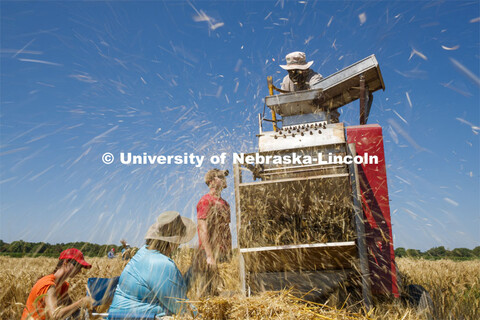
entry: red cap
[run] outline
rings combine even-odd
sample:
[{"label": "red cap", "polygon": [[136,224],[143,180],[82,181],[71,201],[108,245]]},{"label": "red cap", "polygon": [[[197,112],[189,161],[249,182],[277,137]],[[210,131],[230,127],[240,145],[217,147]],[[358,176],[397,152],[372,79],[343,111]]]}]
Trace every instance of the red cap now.
[{"label": "red cap", "polygon": [[67,259],[71,259],[76,261],[77,262],[85,268],[89,268],[88,269],[92,267],[91,264],[87,263],[84,259],[83,253],[79,250],[75,248],[71,248],[63,251],[60,255],[59,260]]}]

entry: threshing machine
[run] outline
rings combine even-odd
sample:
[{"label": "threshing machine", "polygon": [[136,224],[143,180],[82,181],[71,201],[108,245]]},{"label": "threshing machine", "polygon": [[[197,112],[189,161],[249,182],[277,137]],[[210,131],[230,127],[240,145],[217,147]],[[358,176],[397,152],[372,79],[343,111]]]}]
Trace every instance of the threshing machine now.
[{"label": "threshing machine", "polygon": [[[273,95],[273,90],[282,91],[274,87],[269,76],[270,96],[265,97],[265,105],[272,110],[273,131],[263,131],[262,126],[264,119],[259,116],[258,152],[249,154],[256,162],[234,164],[237,229],[242,283],[246,293],[290,288],[313,297],[326,295],[343,286],[355,286],[359,288],[365,305],[370,306],[373,295],[398,296],[398,292],[391,225],[382,129],[379,125],[367,123],[374,92],[385,87],[376,57],[372,55],[323,79],[309,90]],[[338,121],[337,109],[358,99],[360,103],[359,125],[347,126]],[[311,160],[298,162],[298,158]]]}]

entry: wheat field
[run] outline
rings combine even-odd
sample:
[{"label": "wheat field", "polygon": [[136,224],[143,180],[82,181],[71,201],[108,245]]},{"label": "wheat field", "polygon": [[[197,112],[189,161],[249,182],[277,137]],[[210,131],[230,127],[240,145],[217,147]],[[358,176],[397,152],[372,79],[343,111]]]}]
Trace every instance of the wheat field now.
[{"label": "wheat field", "polygon": [[[223,290],[229,294],[215,298],[203,299],[196,296],[195,288],[189,292],[189,297],[198,310],[203,319],[396,319],[409,320],[426,318],[443,319],[480,319],[480,260],[457,262],[449,260],[430,261],[407,258],[398,258],[397,262],[405,284],[413,283],[422,285],[430,292],[434,306],[433,315],[429,315],[406,306],[398,300],[378,302],[368,314],[360,308],[343,308],[305,302],[291,295],[289,291],[277,292],[269,292],[247,298],[241,294],[238,278],[238,265],[235,260],[228,264],[220,264],[220,272],[225,281]],[[30,290],[38,278],[52,272],[57,260],[53,258],[13,258],[0,256],[1,275],[0,280],[0,319],[19,319]],[[94,258],[86,258],[94,266],[89,270],[84,270],[71,281],[70,293],[75,300],[85,295],[87,278],[92,277],[112,277],[120,275],[126,263],[120,259]],[[186,271],[191,261],[190,253],[180,251],[174,258],[181,271]],[[191,319],[188,315],[176,319]]]}]

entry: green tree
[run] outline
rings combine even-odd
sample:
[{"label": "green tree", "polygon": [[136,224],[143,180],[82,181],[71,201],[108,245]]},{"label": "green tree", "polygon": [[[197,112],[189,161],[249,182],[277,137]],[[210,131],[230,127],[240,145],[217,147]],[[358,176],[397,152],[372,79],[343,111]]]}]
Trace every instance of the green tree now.
[{"label": "green tree", "polygon": [[406,252],[406,256],[411,257],[420,257],[421,255],[421,254],[420,250],[414,249],[407,249]]},{"label": "green tree", "polygon": [[41,243],[35,243],[31,251],[31,253],[36,254],[41,254],[45,252],[47,248],[47,245],[43,242],[39,242]]},{"label": "green tree", "polygon": [[0,240],[0,252],[6,252],[9,245],[10,244],[6,243],[2,240]]},{"label": "green tree", "polygon": [[441,247],[435,247],[430,249],[426,251],[426,254],[433,257],[445,257],[447,252],[447,251],[444,246],[439,246]]},{"label": "green tree", "polygon": [[480,258],[480,246],[475,247],[472,251],[472,254],[475,255],[475,256]]},{"label": "green tree", "polygon": [[456,248],[450,252],[453,257],[472,257],[473,255],[472,251],[470,249],[466,248]]},{"label": "green tree", "polygon": [[405,248],[401,247],[397,248],[396,248],[394,252],[396,257],[404,257],[406,256],[406,252]]},{"label": "green tree", "polygon": [[25,253],[25,247],[26,243],[22,240],[18,240],[11,243],[7,248],[8,252],[19,253]]}]

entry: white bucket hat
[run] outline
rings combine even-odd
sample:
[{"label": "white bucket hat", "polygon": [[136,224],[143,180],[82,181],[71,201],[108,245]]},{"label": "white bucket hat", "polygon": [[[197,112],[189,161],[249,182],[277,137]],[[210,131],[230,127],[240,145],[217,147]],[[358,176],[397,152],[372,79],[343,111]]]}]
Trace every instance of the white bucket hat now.
[{"label": "white bucket hat", "polygon": [[190,218],[182,217],[177,211],[166,211],[159,215],[156,222],[150,226],[144,239],[153,239],[180,244],[190,241],[194,236],[196,232],[196,225]]},{"label": "white bucket hat", "polygon": [[305,70],[311,67],[311,66],[314,62],[315,61],[306,62],[306,56],[304,52],[300,52],[296,51],[298,52],[293,52],[286,55],[286,59],[287,65],[281,65],[279,66],[285,70],[292,70],[296,69]]}]

